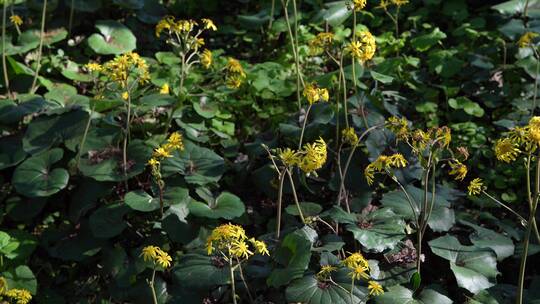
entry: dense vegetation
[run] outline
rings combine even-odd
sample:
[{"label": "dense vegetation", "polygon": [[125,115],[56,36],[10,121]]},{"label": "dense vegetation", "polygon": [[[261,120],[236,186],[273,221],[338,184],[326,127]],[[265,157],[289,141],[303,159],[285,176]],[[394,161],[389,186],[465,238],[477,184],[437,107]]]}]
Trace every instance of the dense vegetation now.
[{"label": "dense vegetation", "polygon": [[0,303],[308,303],[316,304],[391,303],[540,303],[540,234],[535,220],[540,196],[540,126],[538,84],[540,73],[540,0],[483,1],[441,0],[354,0],[327,2],[320,0],[110,0],[3,0],[0,87]]}]

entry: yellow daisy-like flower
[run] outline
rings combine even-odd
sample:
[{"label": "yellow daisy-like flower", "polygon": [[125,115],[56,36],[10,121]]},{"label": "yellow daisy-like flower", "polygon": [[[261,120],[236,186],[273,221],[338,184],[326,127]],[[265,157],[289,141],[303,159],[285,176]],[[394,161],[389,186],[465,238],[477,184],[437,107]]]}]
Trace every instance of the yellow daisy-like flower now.
[{"label": "yellow daisy-like flower", "polygon": [[156,158],[152,158],[146,163],[149,165],[153,167],[155,167],[159,165],[160,164],[159,160],[155,159]]},{"label": "yellow daisy-like flower", "polygon": [[249,250],[248,244],[244,241],[235,241],[237,242],[233,242],[231,247],[230,248],[230,253],[238,258],[244,258],[246,259],[253,255],[253,252]]},{"label": "yellow daisy-like flower", "polygon": [[16,26],[19,26],[23,24],[23,22],[22,18],[18,15],[11,15],[9,18],[11,23]]},{"label": "yellow daisy-like flower", "polygon": [[509,163],[515,160],[521,151],[518,149],[514,142],[509,138],[498,139],[495,145],[495,153],[498,160],[503,161],[507,163]]},{"label": "yellow daisy-like flower", "polygon": [[279,158],[283,163],[284,165],[289,167],[293,166],[298,165],[301,160],[301,154],[298,152],[289,148],[284,148],[286,149],[279,149],[277,150]]},{"label": "yellow daisy-like flower", "polygon": [[352,7],[355,11],[359,11],[364,8],[365,8],[366,4],[367,4],[367,0],[352,0],[352,3],[353,7]]},{"label": "yellow daisy-like flower", "polygon": [[239,61],[233,58],[228,58],[228,61],[226,67],[229,72],[245,76],[245,73],[243,68]]},{"label": "yellow daisy-like flower", "polygon": [[388,156],[384,155],[380,155],[377,159],[368,165],[364,170],[364,175],[369,186],[373,184],[374,178],[375,173],[382,173],[393,168],[401,168],[406,167],[408,163],[402,154],[398,153]]},{"label": "yellow daisy-like flower", "polygon": [[234,75],[236,76],[231,76],[227,77],[226,82],[227,87],[231,89],[236,89],[240,88],[242,84],[244,79],[241,77]]},{"label": "yellow daisy-like flower", "polygon": [[211,68],[210,67],[211,65],[213,60],[212,53],[210,50],[206,49],[201,53],[200,58],[201,63],[205,69]]},{"label": "yellow daisy-like flower", "polygon": [[484,190],[484,186],[483,181],[479,178],[474,178],[470,183],[468,187],[468,194],[472,196],[478,195],[479,194]]},{"label": "yellow daisy-like flower", "polygon": [[407,0],[391,0],[392,3],[397,6],[401,6],[409,3],[409,1]]},{"label": "yellow daisy-like flower", "polygon": [[368,262],[361,253],[357,252],[350,255],[342,261],[342,264],[350,270],[349,275],[352,279],[356,280],[363,279],[369,279],[369,275],[368,273],[370,270],[369,264]]},{"label": "yellow daisy-like flower", "polygon": [[308,100],[309,104],[313,104],[320,101],[325,101],[326,103],[329,99],[329,93],[327,89],[323,88],[318,88],[314,83],[306,85],[306,86],[303,91],[303,96]]},{"label": "yellow daisy-like flower", "polygon": [[400,118],[393,116],[389,118],[388,118],[386,122],[385,127],[395,134],[398,139],[405,139],[408,137],[410,132],[407,119],[403,118]]},{"label": "yellow daisy-like flower", "polygon": [[539,36],[539,34],[534,32],[526,32],[526,33],[522,35],[519,39],[517,43],[520,48],[522,48],[526,47],[530,45],[533,39]]},{"label": "yellow daisy-like flower", "polygon": [[240,226],[229,223],[228,224],[224,224],[214,228],[211,234],[207,239],[207,249],[208,255],[212,254],[215,249],[223,250],[229,246],[234,242],[242,241],[247,239],[247,237],[244,229]]},{"label": "yellow daisy-like flower", "polygon": [[169,268],[171,265],[172,259],[168,253],[158,248],[157,256],[155,258],[155,263],[163,268]]},{"label": "yellow daisy-like flower", "polygon": [[250,238],[249,240],[250,242],[259,254],[269,256],[269,252],[266,245],[263,241],[256,240],[255,238]]},{"label": "yellow daisy-like flower", "polygon": [[124,100],[128,100],[129,98],[129,93],[126,91],[122,93],[122,99]]},{"label": "yellow daisy-like flower", "polygon": [[167,145],[168,144],[170,148],[178,150],[183,150],[184,148],[182,135],[178,132],[173,132],[169,137],[167,141]]},{"label": "yellow daisy-like flower", "polygon": [[334,266],[330,265],[323,265],[320,270],[316,275],[316,277],[319,281],[323,281],[328,280],[333,272],[337,271],[338,268]]},{"label": "yellow daisy-like flower", "polygon": [[100,64],[93,62],[89,63],[88,62],[85,66],[86,69],[91,72],[100,72],[103,68]]},{"label": "yellow daisy-like flower", "polygon": [[204,18],[200,20],[203,22],[205,30],[206,29],[211,29],[213,31],[217,31],[217,27],[211,19],[208,19]]},{"label": "yellow daisy-like flower", "polygon": [[354,129],[355,128],[350,127],[342,130],[342,138],[343,142],[348,144],[351,145],[356,145],[358,142],[358,137]]},{"label": "yellow daisy-like flower", "polygon": [[309,174],[321,168],[325,164],[327,157],[327,146],[325,142],[321,137],[318,140],[311,144],[307,144],[303,146],[302,153],[302,157],[299,164],[298,163],[299,168],[307,174]]},{"label": "yellow daisy-like flower", "polygon": [[350,277],[355,280],[366,279],[366,280],[370,278],[369,274],[367,273],[369,269],[363,266],[356,266],[358,267],[354,267],[349,274]]},{"label": "yellow daisy-like flower", "polygon": [[387,8],[390,4],[389,0],[380,0],[380,1],[379,5],[375,8],[382,9],[386,10]]},{"label": "yellow daisy-like flower", "polygon": [[166,149],[163,147],[159,147],[154,150],[153,157],[158,158],[168,158],[172,157],[171,152],[170,150]]},{"label": "yellow daisy-like flower", "polygon": [[16,302],[13,303],[20,304],[25,304],[29,303],[32,299],[32,295],[31,294],[28,290],[22,289],[10,289],[3,293],[3,296],[7,297]]},{"label": "yellow daisy-like flower", "polygon": [[373,295],[376,296],[380,295],[384,293],[383,287],[378,283],[375,281],[369,281],[368,284],[369,295]]},{"label": "yellow daisy-like flower", "polygon": [[529,131],[529,136],[530,140],[537,144],[540,143],[540,116],[535,116],[531,118],[527,127]]},{"label": "yellow daisy-like flower", "polygon": [[452,161],[450,164],[451,169],[449,173],[450,175],[454,175],[454,179],[457,180],[461,181],[466,177],[468,170],[466,166],[460,162],[456,160]]},{"label": "yellow daisy-like flower", "polygon": [[138,79],[139,83],[143,84],[149,81],[150,77],[148,65],[145,60],[140,57],[140,55],[134,52],[128,52],[114,58],[103,65],[102,71],[110,80],[118,83],[121,87],[125,89],[130,75]]},{"label": "yellow daisy-like flower", "polygon": [[329,32],[324,32],[316,34],[316,37],[309,41],[309,46],[310,54],[315,55],[319,54],[324,51],[325,48],[329,46],[333,43],[334,35],[333,33]]},{"label": "yellow daisy-like flower", "polygon": [[166,83],[161,86],[160,91],[159,93],[164,95],[168,95],[170,92],[170,88],[168,83]]},{"label": "yellow daisy-like flower", "polygon": [[375,39],[369,31],[365,30],[360,32],[357,36],[357,40],[351,41],[347,47],[347,51],[351,54],[352,57],[363,63],[372,59],[375,53],[376,49],[376,44]]},{"label": "yellow daisy-like flower", "polygon": [[147,246],[142,249],[142,253],[141,254],[145,262],[155,260],[158,254],[159,247],[155,246]]}]

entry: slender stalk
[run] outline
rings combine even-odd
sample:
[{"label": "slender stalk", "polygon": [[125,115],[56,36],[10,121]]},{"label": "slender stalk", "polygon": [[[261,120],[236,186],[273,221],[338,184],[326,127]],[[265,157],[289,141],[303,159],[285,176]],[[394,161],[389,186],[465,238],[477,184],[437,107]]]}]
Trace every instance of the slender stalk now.
[{"label": "slender stalk", "polygon": [[[281,0],[282,4],[284,8],[284,10],[285,18],[290,39],[290,41],[293,51],[293,56],[295,61],[295,65],[297,77],[297,100],[299,110],[301,107],[300,86],[301,81],[303,86],[303,80],[300,73],[300,68],[298,51],[296,48],[295,37],[292,31],[292,29],[289,17],[288,10],[288,1],[290,0]],[[294,8],[295,6],[295,1],[294,3]]]},{"label": "slender stalk", "polygon": [[349,293],[350,293],[350,303],[353,304],[354,304],[354,295],[353,297],[354,285],[355,281],[354,278],[352,278],[351,283],[351,289]]},{"label": "slender stalk", "polygon": [[346,80],[344,71],[343,66],[343,62],[344,52],[342,52],[340,58],[339,68],[343,86],[343,97],[344,113],[346,126],[348,129],[349,125],[348,116],[347,95]]},{"label": "slender stalk", "polygon": [[43,5],[42,18],[41,22],[40,35],[40,39],[39,43],[37,61],[37,65],[36,70],[34,74],[34,77],[30,91],[30,93],[34,93],[36,88],[37,82],[38,77],[41,66],[41,61],[43,48],[45,24],[46,12],[47,4],[47,0],[44,0]]},{"label": "slender stalk", "polygon": [[534,115],[537,105],[538,85],[538,76],[540,72],[540,56],[537,51],[535,47],[532,47],[536,56],[536,70],[534,86],[533,102],[533,106],[531,110],[531,116],[535,116]]},{"label": "slender stalk", "polygon": [[127,183],[127,150],[128,140],[130,133],[131,110],[131,94],[128,90],[127,108],[127,112],[126,125],[123,143],[123,168],[124,176],[126,179],[126,185]]},{"label": "slender stalk", "polygon": [[526,225],[528,221],[519,214],[509,207],[495,198],[485,191],[482,191],[483,194],[502,207],[509,211],[517,217],[519,218],[522,223]]},{"label": "slender stalk", "polygon": [[80,162],[82,151],[83,151],[89,129],[91,125],[92,115],[95,109],[95,102],[91,109],[88,120],[86,124],[85,128],[81,142],[79,146],[79,150],[77,154],[77,158],[76,165],[77,171],[79,168]]},{"label": "slender stalk", "polygon": [[529,5],[529,0],[527,0],[524,8],[523,15],[524,18],[527,18],[528,7]]},{"label": "slender stalk", "polygon": [[280,237],[281,223],[282,209],[282,205],[283,189],[285,177],[285,171],[283,171],[279,173],[279,184],[280,182],[278,193],[277,213],[277,217],[276,222],[277,220],[276,229],[276,238],[279,239]]},{"label": "slender stalk", "polygon": [[254,300],[252,296],[248,285],[245,279],[241,265],[241,262],[240,262],[237,257],[237,266],[235,267],[238,267],[241,280],[242,280],[243,284],[246,289],[250,302],[250,303],[254,303]]},{"label": "slender stalk", "polygon": [[149,284],[152,292],[153,302],[154,304],[158,304],[157,296],[156,293],[154,284],[155,282],[155,277],[156,271],[154,267],[151,279],[151,282]]},{"label": "slender stalk", "polygon": [[3,73],[6,90],[8,96],[11,95],[10,89],[9,78],[7,70],[6,53],[6,47],[5,49],[6,41],[6,32],[7,4],[8,0],[4,0],[3,6],[2,23],[2,55]]},{"label": "slender stalk", "polygon": [[229,266],[231,283],[231,289],[233,301],[234,304],[237,304],[236,295],[236,290],[234,272],[233,261],[231,257],[228,258],[229,262]]},{"label": "slender stalk", "polygon": [[[425,232],[427,228],[429,219],[432,213],[434,206],[435,202],[436,190],[435,178],[435,174],[433,174],[431,175],[432,179],[432,184],[431,197],[431,201],[429,209],[430,210],[426,213],[426,217],[423,224],[422,229],[422,235],[425,235]],[[435,172],[435,165],[433,168],[433,172]]]},{"label": "slender stalk", "polygon": [[71,33],[73,21],[74,13],[74,9],[75,3],[74,5],[75,0],[71,0],[70,14],[69,16],[68,31],[71,36]]},{"label": "slender stalk", "polygon": [[270,21],[269,19],[268,29],[269,31],[272,27],[274,18],[275,8],[275,0],[272,0],[271,4]]},{"label": "slender stalk", "polygon": [[299,142],[298,149],[299,151],[302,147],[304,134],[307,123],[309,114],[312,107],[312,105],[311,103],[308,107],[308,108],[305,115],[301,132]]},{"label": "slender stalk", "polygon": [[303,224],[306,224],[306,222],[301,208],[299,202],[296,191],[294,183],[291,172],[287,169],[285,169],[289,178],[293,194],[294,200],[298,210],[300,218],[301,218]]}]

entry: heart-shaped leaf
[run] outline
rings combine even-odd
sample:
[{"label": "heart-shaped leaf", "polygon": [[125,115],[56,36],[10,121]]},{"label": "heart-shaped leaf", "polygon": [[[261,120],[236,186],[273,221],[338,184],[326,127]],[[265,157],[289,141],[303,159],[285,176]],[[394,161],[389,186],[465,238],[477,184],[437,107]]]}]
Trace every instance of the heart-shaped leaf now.
[{"label": "heart-shaped leaf", "polygon": [[9,137],[0,137],[0,170],[16,165],[21,162],[25,158],[26,154],[23,149],[22,145],[22,141],[20,137],[7,136]]},{"label": "heart-shaped leaf", "polygon": [[127,226],[127,225],[123,217],[129,210],[125,205],[120,203],[105,206],[98,209],[90,216],[89,221],[90,227],[92,232],[95,237],[100,238],[111,238],[120,234]]},{"label": "heart-shaped leaf", "polygon": [[405,233],[404,229],[405,225],[404,221],[389,208],[382,208],[369,213],[365,218],[360,219],[359,223],[346,226],[349,231],[353,233],[355,239],[359,241],[366,249],[377,252],[381,252],[387,249],[393,249],[398,242],[405,237]]},{"label": "heart-shaped leaf", "polygon": [[[135,210],[143,212],[149,212],[154,211],[160,209],[160,203],[159,198],[155,198],[146,192],[142,190],[135,190],[137,191],[132,191],[126,194],[124,198],[125,203],[130,207]],[[169,187],[164,191],[163,196],[163,200],[164,206],[169,206],[183,203],[185,205],[190,199],[188,190],[184,188],[176,187]]]},{"label": "heart-shaped leaf", "polygon": [[4,278],[5,278],[10,289],[24,289],[28,290],[31,294],[35,295],[37,291],[37,280],[34,275],[32,271],[29,267],[25,265],[21,265],[12,270],[1,273]]},{"label": "heart-shaped leaf", "polygon": [[229,270],[228,263],[223,260],[219,257],[214,258],[206,255],[196,254],[183,254],[180,258],[176,267],[172,271],[174,281],[179,283],[182,286],[198,289],[206,289],[218,285],[225,285],[230,283]]},{"label": "heart-shaped leaf", "polygon": [[431,289],[424,289],[418,296],[414,296],[414,292],[402,286],[397,285],[389,287],[387,291],[383,294],[375,297],[375,302],[382,304],[401,304],[405,303],[410,304],[452,304],[453,302],[450,298],[435,291]]},{"label": "heart-shaped leaf", "polygon": [[98,20],[95,25],[98,30],[99,30],[100,34],[92,34],[88,39],[88,44],[93,51],[99,54],[109,55],[110,54],[120,54],[134,50],[136,47],[136,38],[131,31],[131,30],[119,22],[111,20]]},{"label": "heart-shaped leaf", "polygon": [[49,196],[65,188],[69,179],[69,173],[64,168],[57,168],[53,169],[52,165],[62,159],[63,155],[63,149],[56,148],[49,151],[43,152],[28,159],[19,165],[15,170],[12,181],[14,186],[18,193],[30,197],[40,197]]},{"label": "heart-shaped leaf", "polygon": [[210,205],[205,203],[196,201],[191,201],[188,206],[189,206],[190,213],[196,216],[216,219],[220,218],[229,219],[233,219],[239,217],[244,214],[245,210],[244,204],[241,199],[234,195],[228,192],[223,192],[216,198],[214,203]]}]

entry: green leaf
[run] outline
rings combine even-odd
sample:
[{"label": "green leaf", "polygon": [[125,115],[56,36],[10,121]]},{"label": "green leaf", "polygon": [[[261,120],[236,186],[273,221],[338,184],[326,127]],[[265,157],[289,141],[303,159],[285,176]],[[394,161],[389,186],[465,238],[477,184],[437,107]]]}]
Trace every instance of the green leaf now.
[{"label": "green leaf", "polygon": [[35,95],[26,95],[19,98],[20,103],[16,103],[10,100],[5,100],[0,103],[0,124],[10,124],[17,123],[27,115],[35,113],[45,108],[46,104],[45,100],[41,96]]},{"label": "green leaf", "polygon": [[21,138],[12,136],[0,137],[0,170],[10,167],[14,166],[23,161],[26,156],[26,154],[23,149],[22,142]]},{"label": "green leaf", "polygon": [[451,108],[457,109],[461,109],[466,113],[473,116],[477,117],[481,117],[484,115],[484,111],[480,106],[478,103],[474,102],[468,98],[466,97],[459,97],[455,98],[451,98],[447,101]]},{"label": "green leaf", "polygon": [[98,209],[90,216],[89,221],[90,227],[92,232],[95,237],[108,239],[118,235],[127,227],[126,221],[122,217],[130,210],[123,204],[119,203],[105,206]]},{"label": "green leaf", "polygon": [[[319,214],[322,211],[323,207],[319,204],[308,202],[300,202],[300,207],[304,216],[315,216]],[[295,204],[291,204],[293,205],[290,205],[285,208],[285,212],[291,215],[295,216],[299,216],[298,208]]]},{"label": "green leaf", "polygon": [[168,177],[174,174],[178,174],[183,175],[187,183],[201,185],[219,181],[222,175],[225,171],[225,163],[222,157],[221,157],[211,150],[209,149],[198,146],[191,142],[185,140],[185,150],[178,152],[179,151],[174,152],[174,157],[165,159],[162,163],[162,173],[164,177]]},{"label": "green leaf", "polygon": [[370,73],[373,78],[378,81],[384,84],[387,84],[392,83],[392,82],[394,78],[390,76],[379,73],[375,71],[371,70]]},{"label": "green leaf", "polygon": [[[135,210],[143,212],[149,212],[154,211],[160,209],[160,205],[159,198],[155,198],[150,195],[146,192],[142,190],[135,190],[137,191],[132,191],[126,194],[124,198],[125,203],[130,207]],[[190,200],[189,193],[188,189],[177,187],[167,187],[163,195],[163,200],[164,206],[170,206],[176,204],[187,204],[188,200]]]},{"label": "green leaf", "polygon": [[319,282],[314,275],[309,275],[294,281],[286,288],[286,297],[288,303],[325,304],[338,304],[363,303],[367,296],[366,287],[360,287],[356,284],[351,296],[350,290],[351,286],[350,278],[348,278],[346,273],[341,275],[335,274],[336,278],[332,279],[341,286],[337,286],[329,282]]},{"label": "green leaf", "polygon": [[[50,46],[53,44],[63,40],[67,37],[68,33],[64,28],[55,29],[49,30],[44,33],[44,38],[43,42],[44,46]],[[19,37],[18,41],[20,45],[33,45],[34,47],[38,47],[41,35],[40,29],[32,29],[22,33]]]},{"label": "green leaf", "polygon": [[352,12],[348,7],[346,1],[339,1],[332,3],[330,7],[329,7],[324,14],[323,19],[327,22],[333,27],[337,26],[341,24],[351,16]]},{"label": "green leaf", "polygon": [[454,302],[447,297],[431,289],[424,289],[418,296],[414,297],[414,292],[402,286],[397,285],[395,286],[388,287],[387,291],[383,294],[375,297],[375,302],[382,304],[404,304],[402,303],[411,304],[451,304]]},{"label": "green leaf", "polygon": [[109,55],[110,54],[120,54],[134,50],[136,47],[136,38],[129,28],[116,21],[110,20],[100,20],[96,22],[95,27],[99,30],[100,34],[92,34],[88,39],[88,44],[93,51],[99,54]]},{"label": "green leaf", "polygon": [[520,14],[525,10],[525,6],[527,5],[537,7],[540,2],[540,1],[536,0],[529,0],[531,1],[523,0],[510,0],[512,1],[508,1],[492,6],[491,8],[497,11],[501,14],[506,15],[511,15]]},{"label": "green leaf", "polygon": [[74,10],[84,12],[94,12],[100,9],[102,5],[100,0],[73,0],[71,1],[67,1],[66,3],[71,9],[71,5],[73,2],[73,6]]},{"label": "green leaf", "polygon": [[[431,229],[437,232],[448,231],[455,223],[455,217],[454,212],[450,207],[451,203],[439,195],[435,194],[435,204],[433,207],[432,213],[428,221],[428,224]],[[413,220],[414,217],[413,212],[407,199],[403,192],[399,190],[394,191],[383,194],[382,203],[383,205],[390,208],[398,215],[408,220]],[[423,195],[424,191],[411,185],[407,185],[405,188],[411,196],[416,214],[420,214],[421,208],[423,201]],[[431,194],[428,192],[428,202],[431,202]]]},{"label": "green leaf", "polygon": [[180,258],[176,267],[172,271],[174,281],[178,283],[181,286],[198,289],[206,289],[218,285],[226,285],[230,284],[229,269],[228,263],[223,260],[219,257],[214,258],[206,255],[194,254],[183,254]]},{"label": "green leaf", "polygon": [[69,179],[69,175],[66,169],[60,168],[52,169],[52,165],[62,159],[63,155],[63,149],[56,148],[49,151],[43,152],[28,159],[19,165],[15,170],[12,182],[18,193],[30,197],[40,197],[49,196],[65,188]]},{"label": "green leaf", "polygon": [[460,223],[470,227],[474,229],[475,233],[471,234],[469,237],[473,244],[480,248],[488,248],[494,251],[497,256],[497,260],[501,261],[506,258],[512,256],[514,253],[515,247],[513,242],[511,238],[503,235],[492,230],[481,227],[466,221],[460,221]]},{"label": "green leaf", "polygon": [[279,287],[287,284],[293,280],[298,278],[302,278],[311,258],[312,239],[309,235],[317,233],[310,228],[306,227],[289,234],[285,237],[277,250],[276,249],[275,258],[285,267],[276,267],[267,279],[267,284],[272,287]]},{"label": "green leaf", "polygon": [[239,217],[244,214],[245,210],[244,204],[241,199],[234,195],[228,192],[224,192],[219,195],[211,205],[204,203],[196,201],[191,201],[188,206],[191,214],[199,217],[203,217],[215,219],[221,218],[228,219],[233,219]]},{"label": "green leaf", "polygon": [[441,31],[438,27],[435,27],[431,33],[425,34],[411,39],[411,44],[416,50],[420,52],[424,52],[428,50],[439,42],[447,37],[445,33]]},{"label": "green leaf", "polygon": [[5,278],[10,289],[24,289],[28,290],[31,294],[35,295],[37,291],[37,281],[32,271],[27,265],[22,265],[17,267],[13,270],[7,271],[2,273],[2,276]]},{"label": "green leaf", "polygon": [[357,224],[347,225],[346,229],[353,233],[354,238],[360,242],[360,244],[368,250],[377,252],[381,252],[387,249],[393,249],[399,241],[405,237],[405,233],[404,229],[405,225],[404,221],[389,208],[381,208],[370,213]]},{"label": "green leaf", "polygon": [[497,264],[495,255],[488,249],[483,249],[476,246],[462,246],[455,237],[447,235],[433,240],[428,243],[433,253],[449,261],[451,269],[455,275],[458,286],[465,288],[474,294],[495,285],[490,280],[494,280],[498,274],[496,266]]}]

